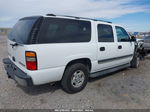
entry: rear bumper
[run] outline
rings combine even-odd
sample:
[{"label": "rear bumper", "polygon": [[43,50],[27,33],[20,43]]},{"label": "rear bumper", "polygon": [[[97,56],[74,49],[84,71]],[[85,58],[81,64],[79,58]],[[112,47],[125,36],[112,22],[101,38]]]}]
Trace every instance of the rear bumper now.
[{"label": "rear bumper", "polygon": [[7,76],[12,79],[16,81],[19,85],[23,86],[27,86],[25,87],[29,86],[33,86],[33,83],[31,77],[29,76],[24,72],[20,69],[13,63],[11,61],[9,58],[4,58],[6,59],[3,59],[4,66],[7,73]]}]

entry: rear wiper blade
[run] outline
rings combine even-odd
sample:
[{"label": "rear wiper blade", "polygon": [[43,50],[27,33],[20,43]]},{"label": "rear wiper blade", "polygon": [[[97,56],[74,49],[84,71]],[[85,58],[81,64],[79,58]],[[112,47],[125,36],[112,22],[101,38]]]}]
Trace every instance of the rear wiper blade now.
[{"label": "rear wiper blade", "polygon": [[23,45],[15,42],[14,44],[9,44],[13,47],[12,48],[16,46],[23,46]]}]

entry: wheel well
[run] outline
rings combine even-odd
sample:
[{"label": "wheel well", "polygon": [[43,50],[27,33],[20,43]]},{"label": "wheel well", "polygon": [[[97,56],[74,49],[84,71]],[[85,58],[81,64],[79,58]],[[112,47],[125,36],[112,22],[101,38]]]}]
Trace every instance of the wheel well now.
[{"label": "wheel well", "polygon": [[67,67],[73,64],[77,63],[81,63],[85,65],[89,70],[90,71],[91,71],[92,63],[91,65],[91,60],[87,58],[80,58],[82,59],[77,59],[70,61],[67,65],[65,69],[65,71]]}]

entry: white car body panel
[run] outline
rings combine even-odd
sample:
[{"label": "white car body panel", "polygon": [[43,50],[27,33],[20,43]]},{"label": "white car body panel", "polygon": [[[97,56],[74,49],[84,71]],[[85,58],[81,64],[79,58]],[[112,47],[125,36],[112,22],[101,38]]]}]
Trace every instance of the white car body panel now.
[{"label": "white car body panel", "polygon": [[[102,60],[112,58],[114,58],[126,55],[133,54],[134,50],[134,46],[133,42],[117,42],[117,38],[115,32],[115,25],[110,23],[93,21],[91,19],[91,30],[92,28],[91,40],[90,42],[76,43],[71,43],[43,44],[37,44],[29,45],[17,46],[13,48],[10,44],[15,42],[8,40],[8,51],[9,57],[13,62],[17,66],[23,71],[28,74],[32,78],[34,85],[38,85],[57,81],[60,81],[62,78],[67,64],[73,60],[85,58],[90,59],[92,65],[91,72],[92,73],[110,68],[127,63],[131,61],[132,57],[119,60],[116,60],[105,63],[98,63],[98,60]],[[114,42],[110,43],[104,42],[98,42],[97,25],[98,24],[108,24],[112,26],[113,27],[114,37]],[[25,51],[35,51],[37,56],[38,70],[34,71],[27,70],[26,68]],[[99,48],[104,46],[106,48],[105,52],[101,52],[100,53]],[[118,50],[118,45],[120,45],[121,44],[123,48],[123,50]],[[13,61],[12,59],[13,55],[17,61]]]}]

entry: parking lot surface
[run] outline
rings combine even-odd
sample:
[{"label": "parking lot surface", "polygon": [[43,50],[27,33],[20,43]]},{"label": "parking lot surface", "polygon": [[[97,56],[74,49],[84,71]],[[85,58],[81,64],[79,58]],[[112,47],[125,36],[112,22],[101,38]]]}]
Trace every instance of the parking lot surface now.
[{"label": "parking lot surface", "polygon": [[107,108],[112,109],[145,109],[150,108],[150,58],[148,55],[144,60],[140,62],[140,65],[138,69],[132,69],[130,68],[119,71],[108,75],[108,76],[91,79],[84,90],[76,94],[68,94],[64,92],[59,84],[59,83],[55,85],[51,86],[50,84],[43,85],[30,88],[23,88],[17,85],[13,80],[9,79],[8,79],[3,66],[2,59],[7,57],[7,55],[6,36],[0,36],[0,108],[4,108],[31,109],[100,109],[98,108],[105,109]]}]

